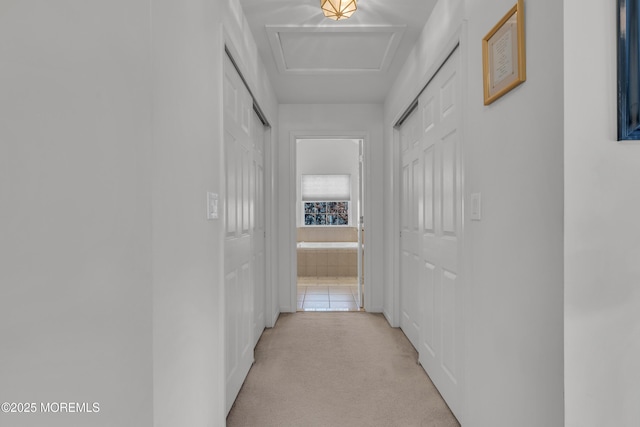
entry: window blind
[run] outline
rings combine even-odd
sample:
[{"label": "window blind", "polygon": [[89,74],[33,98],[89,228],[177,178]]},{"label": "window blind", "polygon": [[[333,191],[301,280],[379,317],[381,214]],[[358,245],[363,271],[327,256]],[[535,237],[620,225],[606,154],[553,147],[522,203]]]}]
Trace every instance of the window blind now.
[{"label": "window blind", "polygon": [[351,196],[351,190],[350,175],[302,175],[301,190],[302,201],[349,201]]}]

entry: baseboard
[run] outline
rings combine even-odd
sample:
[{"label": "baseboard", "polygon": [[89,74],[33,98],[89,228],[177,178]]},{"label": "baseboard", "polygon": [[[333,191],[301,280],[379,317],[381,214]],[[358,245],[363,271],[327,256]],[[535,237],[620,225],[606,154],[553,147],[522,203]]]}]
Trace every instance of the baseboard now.
[{"label": "baseboard", "polygon": [[279,309],[279,313],[294,313],[298,310],[291,310],[290,306],[281,306]]},{"label": "baseboard", "polygon": [[275,326],[278,319],[280,315],[280,312],[278,311],[271,320],[272,320],[271,324],[272,326],[270,327],[274,327]]},{"label": "baseboard", "polygon": [[382,312],[385,318],[391,327],[396,327],[393,322],[393,318],[392,314],[389,313],[388,310],[383,310],[383,312]]}]

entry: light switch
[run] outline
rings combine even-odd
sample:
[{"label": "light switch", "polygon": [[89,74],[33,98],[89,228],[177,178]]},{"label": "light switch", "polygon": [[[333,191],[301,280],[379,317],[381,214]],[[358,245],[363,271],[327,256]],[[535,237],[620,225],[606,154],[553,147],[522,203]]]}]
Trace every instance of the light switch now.
[{"label": "light switch", "polygon": [[471,211],[470,218],[471,220],[480,221],[481,219],[482,202],[481,201],[481,193],[475,193],[471,194]]},{"label": "light switch", "polygon": [[207,192],[207,220],[219,219],[218,210],[218,193],[213,193]]}]

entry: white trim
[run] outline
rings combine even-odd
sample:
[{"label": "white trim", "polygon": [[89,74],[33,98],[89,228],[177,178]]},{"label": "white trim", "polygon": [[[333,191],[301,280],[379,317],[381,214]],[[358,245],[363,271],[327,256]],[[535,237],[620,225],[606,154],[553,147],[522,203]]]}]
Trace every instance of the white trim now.
[{"label": "white trim", "polygon": [[[225,251],[225,243],[226,205],[225,207],[226,195],[225,156],[224,131],[224,101],[220,100],[218,115],[220,126],[218,132],[221,149],[221,156],[217,160],[217,164],[220,186],[218,190],[219,194],[219,221],[217,225],[220,230],[219,234],[221,237],[217,243],[219,256],[219,266],[217,278],[218,291],[219,301],[218,320],[220,327],[220,335],[218,341],[218,347],[221,354],[220,361],[222,362],[217,367],[219,381],[214,385],[217,389],[217,393],[221,398],[217,405],[223,406],[219,412],[227,416],[226,367],[227,360],[226,343],[226,332],[225,281],[224,273]],[[226,54],[225,47],[230,40],[223,25],[220,29],[221,33],[219,51],[219,72],[220,77],[217,82],[219,92],[222,96],[224,93],[224,83],[225,75],[224,66]]]},{"label": "white trim", "polygon": [[265,242],[265,273],[266,277],[265,286],[265,326],[269,328],[273,327],[279,313],[273,308],[277,306],[277,293],[274,285],[277,281],[276,276],[278,267],[274,268],[274,261],[277,251],[275,235],[275,227],[273,222],[275,217],[274,213],[277,204],[273,202],[275,190],[275,185],[274,174],[276,158],[273,154],[273,146],[272,144],[274,131],[273,127],[264,127],[265,159],[265,195]]},{"label": "white trim", "polygon": [[393,279],[392,284],[393,288],[391,293],[393,300],[392,304],[387,306],[391,306],[391,313],[386,315],[387,319],[392,327],[400,327],[400,232],[401,228],[400,221],[400,205],[401,201],[400,186],[400,170],[398,167],[401,161],[400,150],[400,133],[398,128],[393,128],[393,171],[392,175],[393,213],[393,239],[392,243],[393,251]]},{"label": "white trim", "polygon": [[462,106],[460,121],[461,179],[462,207],[461,232],[463,237],[460,276],[464,288],[463,310],[465,314],[464,350],[464,356],[462,369],[465,383],[461,399],[462,414],[460,418],[460,423],[465,423],[469,418],[469,407],[467,399],[470,394],[469,390],[471,382],[469,378],[469,368],[472,357],[469,345],[471,341],[471,320],[470,316],[472,305],[471,293],[472,285],[472,261],[470,251],[466,250],[465,246],[469,240],[469,230],[465,228],[466,218],[466,206],[465,202],[467,189],[466,182],[466,148],[469,141],[466,137],[470,134],[467,129],[468,123],[469,96],[468,81],[469,68],[468,59],[468,44],[464,41],[468,40],[468,28],[467,21],[463,21],[457,32],[459,37],[460,61],[460,86]]},{"label": "white trim", "polygon": [[[371,217],[371,186],[366,184],[370,177],[370,165],[371,147],[369,131],[289,131],[289,182],[294,183],[289,190],[288,205],[287,207],[290,219],[288,229],[288,242],[286,251],[283,255],[290,260],[289,288],[290,292],[290,310],[285,310],[285,307],[281,307],[281,312],[297,312],[297,267],[296,258],[297,242],[296,235],[297,231],[296,216],[297,198],[296,175],[297,171],[296,158],[296,141],[300,139],[362,139],[364,148],[363,176],[364,186],[364,195],[363,214],[370,225]],[[365,285],[364,309],[373,312],[381,312],[380,307],[370,308],[372,302],[371,289],[368,281]],[[364,260],[364,278],[371,278],[371,267],[373,262],[371,250],[366,250]]]},{"label": "white trim", "polygon": [[290,292],[290,305],[289,312],[297,312],[297,223],[296,218],[297,196],[297,169],[296,140],[301,138],[294,132],[290,132],[289,161],[290,189],[287,208],[289,213],[288,242],[288,254],[284,254],[291,264],[289,270],[290,274],[289,278]]}]

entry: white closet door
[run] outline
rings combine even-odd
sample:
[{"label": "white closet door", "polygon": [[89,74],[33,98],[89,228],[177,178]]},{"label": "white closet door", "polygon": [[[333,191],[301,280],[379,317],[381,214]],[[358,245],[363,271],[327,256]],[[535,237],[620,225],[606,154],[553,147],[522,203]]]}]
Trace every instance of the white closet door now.
[{"label": "white closet door", "polygon": [[255,188],[254,152],[252,138],[253,128],[253,101],[229,58],[225,57],[224,70],[224,134],[226,193],[225,208],[225,286],[226,356],[225,360],[226,378],[226,410],[229,411],[254,360],[254,267],[255,257],[253,249],[254,228],[253,224]]},{"label": "white closet door", "polygon": [[422,315],[421,320],[419,354],[421,363],[451,409],[461,422],[463,410],[463,350],[465,327],[463,305],[464,289],[460,277],[463,223],[462,211],[461,111],[460,66],[458,48],[438,72],[419,98],[419,111],[421,126],[419,164],[423,165],[421,172],[419,198],[424,203],[419,213],[421,255],[419,276],[421,281],[419,296]]},{"label": "white closet door", "polygon": [[421,257],[420,224],[422,218],[420,214],[424,202],[422,198],[422,175],[420,116],[418,110],[414,110],[401,126],[400,131],[401,162],[401,249],[400,296],[401,328],[417,350],[419,345],[421,315],[420,314],[419,286],[420,282],[419,273]]}]

